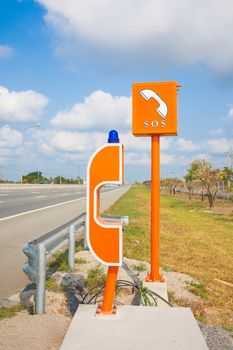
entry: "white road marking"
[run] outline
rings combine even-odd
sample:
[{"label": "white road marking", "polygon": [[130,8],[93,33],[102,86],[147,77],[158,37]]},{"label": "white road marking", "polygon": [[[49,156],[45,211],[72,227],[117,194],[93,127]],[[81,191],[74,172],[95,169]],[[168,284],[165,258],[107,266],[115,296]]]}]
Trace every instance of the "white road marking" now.
[{"label": "white road marking", "polygon": [[0,203],[4,203],[6,201],[0,201]]},{"label": "white road marking", "polygon": [[8,196],[8,194],[6,194],[0,193],[0,196]]},{"label": "white road marking", "polygon": [[44,195],[38,195],[40,196],[35,196],[35,198],[38,198],[36,199],[47,197]]},{"label": "white road marking", "polygon": [[48,209],[50,208],[59,206],[70,203],[77,201],[79,201],[86,198],[86,196],[76,199],[56,204],[41,208],[33,210],[32,210],[22,213],[17,214],[3,218],[0,218],[0,222],[3,221],[11,219],[17,217],[32,213]]}]

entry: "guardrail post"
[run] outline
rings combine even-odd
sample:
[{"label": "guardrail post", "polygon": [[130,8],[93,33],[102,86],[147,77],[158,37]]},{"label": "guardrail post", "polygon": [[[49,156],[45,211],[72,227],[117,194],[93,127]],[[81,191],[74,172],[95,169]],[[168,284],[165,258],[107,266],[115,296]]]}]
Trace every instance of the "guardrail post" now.
[{"label": "guardrail post", "polygon": [[86,217],[85,215],[84,229],[84,250],[89,250],[89,248],[87,242],[87,238],[86,223]]},{"label": "guardrail post", "polygon": [[36,293],[36,314],[44,314],[45,312],[45,294],[46,274],[46,261],[45,248],[43,244],[39,244],[38,246],[39,254],[39,258],[38,275]]},{"label": "guardrail post", "polygon": [[70,270],[72,271],[74,270],[75,262],[75,226],[73,223],[69,228],[69,242],[68,257],[68,261]]}]

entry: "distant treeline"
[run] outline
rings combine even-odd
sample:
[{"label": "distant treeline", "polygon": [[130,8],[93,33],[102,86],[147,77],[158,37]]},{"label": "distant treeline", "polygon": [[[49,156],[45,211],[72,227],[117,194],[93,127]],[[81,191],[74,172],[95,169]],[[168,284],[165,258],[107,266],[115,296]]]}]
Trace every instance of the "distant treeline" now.
[{"label": "distant treeline", "polygon": [[[166,178],[161,180],[161,188],[167,189],[171,195],[175,195],[177,191],[183,191],[187,192],[190,200],[192,200],[193,193],[200,193],[202,199],[203,201],[205,196],[208,198],[209,206],[214,207],[216,196],[218,191],[221,190],[232,192],[233,190],[233,169],[229,167],[225,167],[222,169],[213,167],[212,164],[204,159],[198,159],[193,161],[187,171],[186,175],[184,176],[184,180],[178,179],[177,177],[171,178]],[[148,187],[152,186],[150,181],[144,181],[143,185]]]},{"label": "distant treeline", "polygon": [[67,178],[63,176],[59,176],[47,178],[44,175],[43,177],[43,173],[39,171],[35,171],[22,176],[22,180],[21,182],[25,184],[33,184],[37,183],[52,184],[83,184],[83,179],[79,176],[78,176],[75,178]]}]

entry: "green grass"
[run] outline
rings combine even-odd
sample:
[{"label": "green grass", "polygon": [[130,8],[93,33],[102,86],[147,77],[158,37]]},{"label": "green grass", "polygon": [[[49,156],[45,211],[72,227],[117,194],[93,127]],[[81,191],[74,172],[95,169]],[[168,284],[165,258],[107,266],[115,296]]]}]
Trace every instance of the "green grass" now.
[{"label": "green grass", "polygon": [[60,291],[61,289],[61,288],[57,282],[53,277],[48,277],[46,280],[46,289],[53,291]]},{"label": "green grass", "polygon": [[146,265],[143,263],[138,263],[140,264],[135,264],[132,266],[133,270],[137,271],[138,272],[142,272],[147,270]]},{"label": "green grass", "polygon": [[77,246],[76,244],[75,251],[77,253],[84,250],[83,245],[79,244]]},{"label": "green grass", "polygon": [[10,308],[0,308],[0,320],[2,320],[6,318],[9,318],[14,316],[18,313],[26,309],[24,308],[26,307],[20,306],[22,305],[18,305]]},{"label": "green grass", "polygon": [[[63,271],[70,272],[70,270],[68,262],[68,251],[67,249],[64,251],[58,252],[53,255],[50,260],[47,264],[47,266],[57,271]],[[75,252],[79,252],[83,250],[84,250],[83,245],[83,238],[79,238],[81,239],[76,240],[75,245]]]},{"label": "green grass", "polygon": [[[202,202],[200,198],[194,196],[190,202],[187,195],[179,194],[172,196],[166,193],[161,193],[161,216],[160,259],[160,265],[166,270],[186,273],[201,282],[197,285],[190,286],[193,292],[201,297],[201,301],[194,311],[197,316],[203,318],[206,322],[227,328],[232,327],[231,321],[233,305],[233,291],[231,287],[216,282],[215,278],[232,283],[233,259],[233,233],[232,217],[233,209],[231,201],[217,200],[215,209],[210,212],[207,201]],[[107,213],[111,215],[129,215],[129,226],[125,227],[124,234],[124,256],[134,259],[150,261],[150,190],[141,186],[132,186],[128,192],[118,200]],[[223,211],[228,209],[228,215]]]},{"label": "green grass", "polygon": [[129,225],[124,228],[124,256],[135,259],[140,260],[148,260],[148,256],[150,255],[150,244],[149,239],[144,239],[148,236],[149,228],[149,221],[150,221],[148,209],[148,203],[150,199],[150,192],[143,187],[132,186],[129,191],[128,191],[108,210],[108,214],[113,215],[120,216],[129,215]]},{"label": "green grass", "polygon": [[98,292],[100,288],[104,285],[106,278],[106,276],[102,267],[100,265],[96,267],[88,270],[88,275],[86,279],[85,284],[88,289],[93,289],[92,293],[94,294],[94,293]]},{"label": "green grass", "polygon": [[57,271],[65,271],[69,272],[70,270],[68,263],[68,250],[67,250],[64,252],[54,254],[50,261],[48,262],[47,266],[54,269]]},{"label": "green grass", "polygon": [[205,299],[207,298],[207,292],[203,283],[202,282],[196,283],[198,282],[193,282],[187,287],[189,287],[188,289],[193,293],[202,298]]},{"label": "green grass", "polygon": [[80,264],[87,264],[87,260],[83,258],[76,258],[75,261],[75,263]]}]

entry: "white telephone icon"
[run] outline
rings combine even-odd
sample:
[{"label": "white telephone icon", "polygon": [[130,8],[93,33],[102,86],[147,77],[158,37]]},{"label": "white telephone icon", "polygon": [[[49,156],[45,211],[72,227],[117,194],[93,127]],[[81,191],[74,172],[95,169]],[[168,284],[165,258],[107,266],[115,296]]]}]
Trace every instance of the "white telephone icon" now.
[{"label": "white telephone icon", "polygon": [[164,118],[167,116],[168,108],[165,102],[152,90],[148,89],[143,89],[145,90],[141,90],[140,93],[145,100],[149,100],[149,99],[153,98],[159,103],[159,107],[156,110],[160,115],[163,119]]}]

